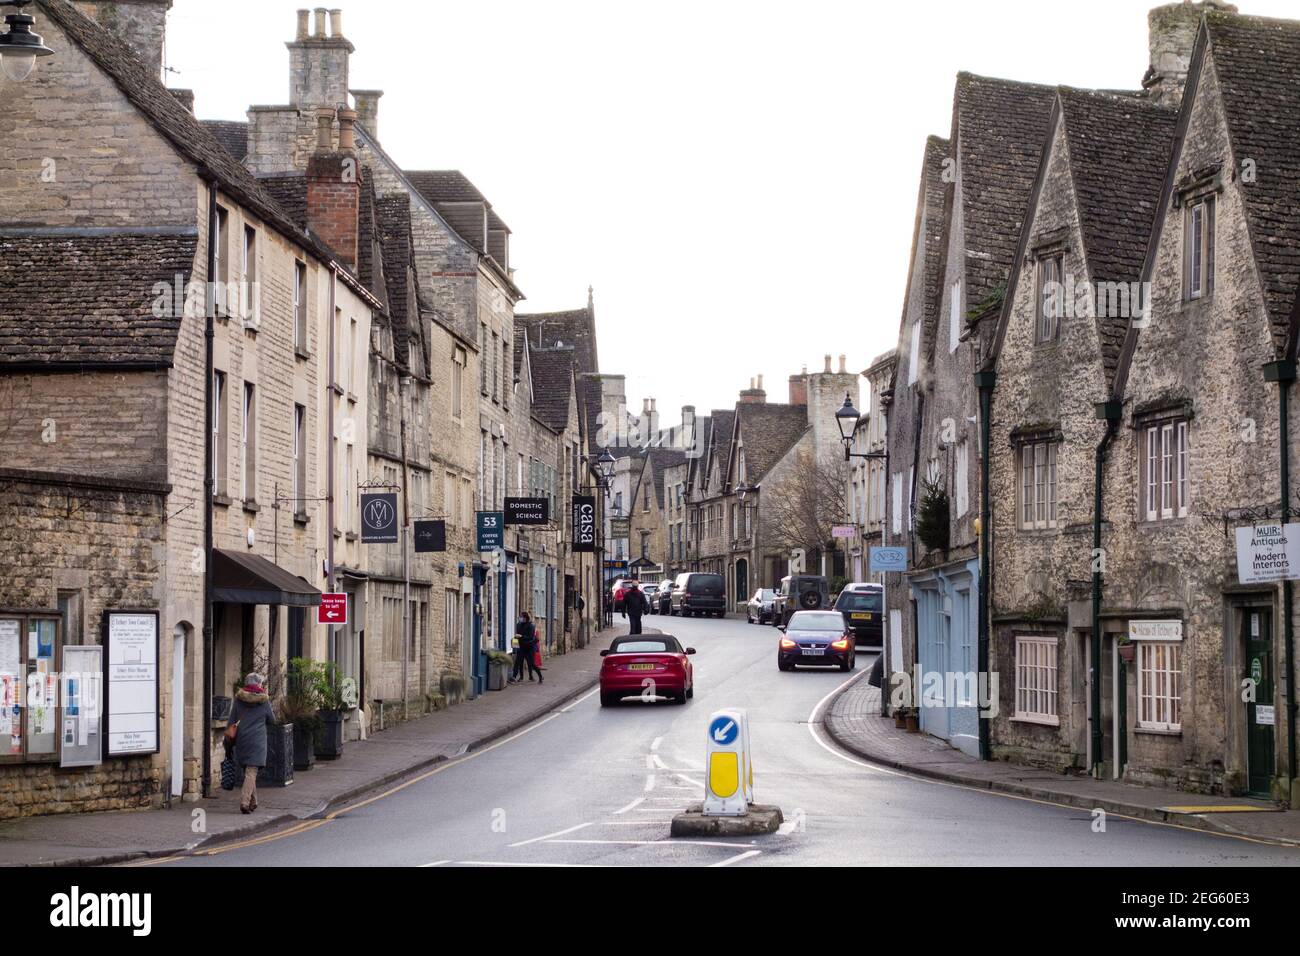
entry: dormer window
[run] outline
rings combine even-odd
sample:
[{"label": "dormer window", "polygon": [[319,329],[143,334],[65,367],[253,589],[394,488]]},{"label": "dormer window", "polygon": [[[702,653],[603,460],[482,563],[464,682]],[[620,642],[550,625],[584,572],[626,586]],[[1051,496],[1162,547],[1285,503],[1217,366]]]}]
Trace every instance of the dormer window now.
[{"label": "dormer window", "polygon": [[1214,280],[1215,203],[1213,195],[1207,195],[1190,202],[1185,206],[1185,226],[1184,247],[1185,301],[1192,301],[1209,295],[1213,292]]}]

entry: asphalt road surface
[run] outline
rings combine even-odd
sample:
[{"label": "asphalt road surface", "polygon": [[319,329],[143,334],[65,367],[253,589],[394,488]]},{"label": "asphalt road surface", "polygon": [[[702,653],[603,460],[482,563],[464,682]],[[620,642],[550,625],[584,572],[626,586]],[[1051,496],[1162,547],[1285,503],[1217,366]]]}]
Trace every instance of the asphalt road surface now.
[{"label": "asphalt road surface", "polygon": [[[1093,832],[1091,813],[931,782],[867,764],[835,748],[819,725],[820,711],[833,691],[856,675],[825,668],[779,673],[776,662],[777,629],[734,621],[647,617],[647,628],[664,629],[695,648],[696,697],[685,705],[631,701],[615,709],[601,708],[594,690],[508,738],[352,804],[330,817],[162,864],[166,866],[389,865],[405,866],[756,865],[1103,865],[1148,866],[1296,864],[1300,850],[1111,817],[1104,833]],[[731,839],[671,839],[668,825],[673,813],[702,798],[705,737],[709,714],[723,706],[749,709],[757,802],[780,805],[788,821],[777,835]],[[875,655],[859,654],[857,674],[864,680]]]}]

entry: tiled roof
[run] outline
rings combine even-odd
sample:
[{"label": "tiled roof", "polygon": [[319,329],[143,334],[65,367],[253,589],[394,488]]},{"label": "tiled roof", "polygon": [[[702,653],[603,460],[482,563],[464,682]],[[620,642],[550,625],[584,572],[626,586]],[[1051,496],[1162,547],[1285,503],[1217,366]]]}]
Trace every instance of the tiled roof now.
[{"label": "tiled roof", "polygon": [[184,289],[192,273],[197,245],[195,235],[114,235],[0,236],[0,366],[9,370],[34,364],[48,371],[59,366],[93,366],[166,367],[171,366],[184,304],[168,303],[156,310],[155,284]]},{"label": "tiled roof", "polygon": [[[1176,130],[1178,112],[1135,97],[1061,88],[1059,96],[1090,281],[1131,283],[1139,282]],[[1097,327],[1108,381],[1112,381],[1128,326],[1127,318],[1098,316]]]},{"label": "tiled roof", "polygon": [[600,378],[593,374],[581,374],[578,380],[578,394],[581,414],[586,428],[586,440],[589,453],[599,454],[600,418],[602,411],[603,390]]},{"label": "tiled roof", "polygon": [[535,348],[530,345],[528,350],[533,381],[533,414],[555,432],[562,432],[568,427],[570,406],[573,395],[573,383],[574,353],[572,348]]},{"label": "tiled roof", "polygon": [[305,174],[301,172],[267,174],[257,178],[263,189],[298,227],[305,230],[307,226],[307,187]]},{"label": "tiled roof", "polygon": [[1037,172],[1054,102],[1056,88],[960,73],[956,84],[953,133],[956,137],[962,181],[962,216],[965,235],[964,292],[969,314],[988,301],[1006,282]]},{"label": "tiled roof", "polygon": [[799,440],[809,428],[807,406],[780,404],[742,404],[737,407],[739,435],[745,452],[747,480],[750,485],[758,484]]},{"label": "tiled roof", "polygon": [[664,474],[668,469],[686,463],[686,456],[684,451],[675,449],[651,449],[647,455],[647,465],[653,485],[656,499],[660,508],[664,508]]},{"label": "tiled roof", "polygon": [[375,230],[382,253],[382,269],[385,282],[389,312],[391,317],[395,352],[399,366],[405,368],[409,361],[409,344],[413,329],[417,341],[422,341],[418,302],[410,301],[411,284],[408,280],[410,270],[415,268],[412,248],[410,200],[405,192],[375,198],[374,203]]},{"label": "tiled roof", "polygon": [[712,410],[710,417],[710,426],[705,478],[706,482],[716,459],[720,464],[724,486],[728,478],[727,468],[734,434],[736,410]]},{"label": "tiled roof", "polygon": [[103,70],[110,76],[126,96],[182,156],[199,167],[209,169],[222,188],[275,228],[324,258],[329,255],[318,242],[307,236],[277,205],[247,169],[224,147],[211,130],[196,118],[158,79],[154,74],[121,40],[85,15],[67,0],[36,0],[47,16]]},{"label": "tiled roof", "polygon": [[457,209],[455,204],[468,203],[481,204],[486,208],[488,229],[510,231],[508,226],[494,211],[491,204],[466,176],[459,171],[408,171],[404,174],[426,200],[438,207],[439,211],[460,234],[482,251],[486,251],[486,237],[482,236],[481,215]]},{"label": "tiled roof", "polygon": [[532,347],[571,346],[575,349],[579,372],[584,373],[594,373],[599,371],[597,344],[594,317],[590,309],[583,309],[546,313],[518,314],[515,319],[527,327]]},{"label": "tiled roof", "polygon": [[1210,10],[1205,19],[1209,43],[1220,86],[1234,157],[1239,163],[1249,158],[1255,162],[1256,181],[1241,189],[1275,347],[1280,353],[1285,343],[1300,276],[1300,22],[1236,15]]},{"label": "tiled roof", "polygon": [[249,124],[245,122],[216,120],[201,120],[202,125],[208,129],[233,159],[242,163],[247,155],[247,141]]}]

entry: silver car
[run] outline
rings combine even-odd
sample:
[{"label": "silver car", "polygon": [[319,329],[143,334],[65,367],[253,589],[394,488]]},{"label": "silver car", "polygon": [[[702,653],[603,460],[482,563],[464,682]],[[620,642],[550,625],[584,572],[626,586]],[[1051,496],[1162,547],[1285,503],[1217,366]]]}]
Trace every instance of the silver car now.
[{"label": "silver car", "polygon": [[763,588],[756,591],[747,603],[747,622],[751,624],[755,623],[764,624],[775,620],[775,612],[776,590],[767,588]]}]

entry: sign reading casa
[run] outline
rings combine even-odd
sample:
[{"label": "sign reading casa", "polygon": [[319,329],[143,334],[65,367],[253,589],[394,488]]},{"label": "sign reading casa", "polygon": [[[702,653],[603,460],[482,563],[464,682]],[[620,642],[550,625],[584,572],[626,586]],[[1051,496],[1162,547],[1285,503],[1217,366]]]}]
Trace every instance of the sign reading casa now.
[{"label": "sign reading casa", "polygon": [[591,553],[595,551],[596,537],[596,498],[591,496],[574,495],[572,500],[573,548],[574,553]]},{"label": "sign reading casa", "polygon": [[1248,584],[1300,579],[1300,524],[1273,522],[1236,528],[1238,570],[1240,583]]}]

